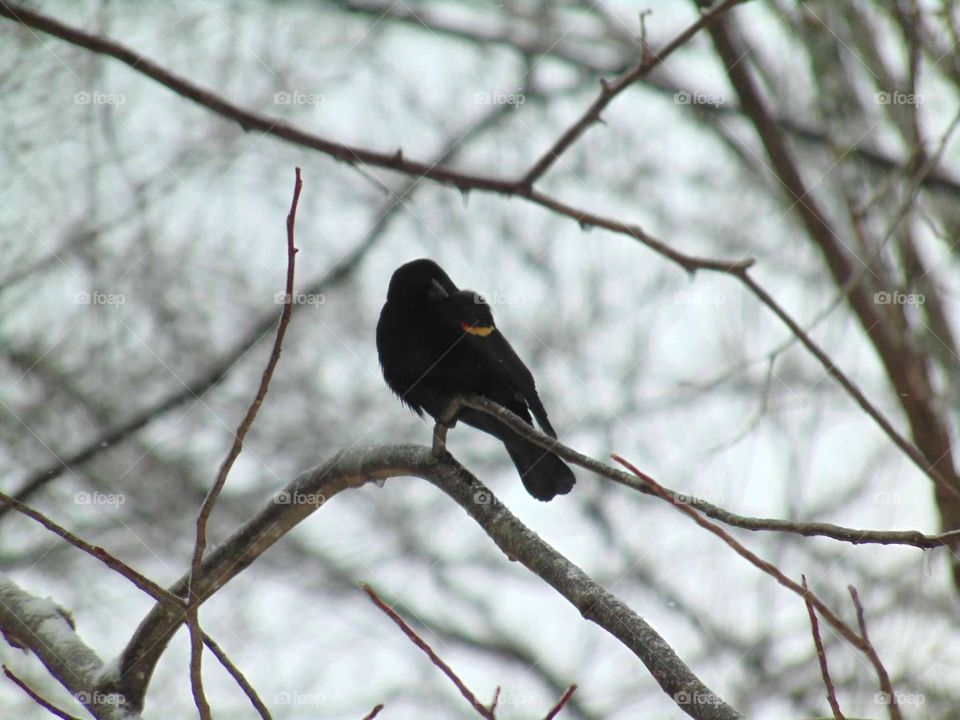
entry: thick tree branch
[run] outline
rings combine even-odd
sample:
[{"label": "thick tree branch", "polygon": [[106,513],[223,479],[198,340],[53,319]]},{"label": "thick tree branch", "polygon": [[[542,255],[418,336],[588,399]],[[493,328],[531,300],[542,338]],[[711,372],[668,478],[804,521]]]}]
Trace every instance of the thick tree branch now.
[{"label": "thick tree branch", "polygon": [[23,590],[4,574],[0,573],[0,627],[5,635],[16,639],[19,644],[33,652],[53,676],[82,704],[99,720],[136,720],[140,718],[137,710],[121,694],[102,691],[100,675],[105,663],[78,636],[66,611],[48,599],[42,599]]},{"label": "thick tree branch", "polygon": [[[518,560],[568,599],[584,617],[604,628],[641,659],[659,685],[692,717],[702,720],[730,720],[743,717],[704,685],[667,644],[639,615],[596,583],[516,519],[474,476],[448,456],[438,460],[429,447],[395,445],[356,448],[341,452],[326,463],[301,474],[280,493],[264,509],[205,557],[195,586],[199,597],[205,600],[255,560],[281,537],[332,497],[346,489],[359,487],[372,480],[412,475],[430,481],[462,506],[510,558]],[[136,707],[141,707],[153,669],[182,620],[182,613],[159,604],[145,618],[120,658],[120,678],[118,687]],[[186,592],[187,575],[169,590],[174,594]],[[490,502],[476,503],[475,497],[482,497]]]},{"label": "thick tree branch", "polygon": [[862,634],[858,635],[845,623],[815,594],[807,588],[797,583],[786,575],[774,564],[761,558],[737,541],[721,527],[705,519],[692,507],[675,499],[666,489],[620,456],[614,455],[614,459],[626,467],[634,474],[648,484],[655,495],[664,500],[692,519],[699,525],[719,538],[738,554],[763,572],[774,578],[779,584],[795,593],[815,608],[840,635],[869,659],[878,676],[881,689],[891,697],[888,709],[890,720],[902,720],[888,674],[875,649],[868,639],[861,606],[852,587],[851,592],[858,609],[858,618]]}]

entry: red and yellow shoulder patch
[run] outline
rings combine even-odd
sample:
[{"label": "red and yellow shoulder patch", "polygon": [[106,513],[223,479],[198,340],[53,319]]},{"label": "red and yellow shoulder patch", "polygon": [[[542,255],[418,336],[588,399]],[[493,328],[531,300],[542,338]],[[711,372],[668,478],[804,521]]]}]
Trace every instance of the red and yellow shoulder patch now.
[{"label": "red and yellow shoulder patch", "polygon": [[461,326],[464,331],[470,334],[476,335],[481,337],[485,337],[491,334],[495,328],[493,325],[487,326],[475,325],[471,325],[465,322],[461,322]]}]

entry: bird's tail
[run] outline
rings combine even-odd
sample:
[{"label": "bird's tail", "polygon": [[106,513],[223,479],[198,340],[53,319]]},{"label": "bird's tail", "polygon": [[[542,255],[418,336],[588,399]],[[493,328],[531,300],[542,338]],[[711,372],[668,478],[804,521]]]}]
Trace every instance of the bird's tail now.
[{"label": "bird's tail", "polygon": [[552,500],[555,496],[569,493],[575,484],[575,477],[569,466],[557,455],[521,437],[495,418],[481,412],[468,408],[462,408],[459,419],[500,439],[504,444],[515,466],[528,493],[537,499],[545,502]]}]

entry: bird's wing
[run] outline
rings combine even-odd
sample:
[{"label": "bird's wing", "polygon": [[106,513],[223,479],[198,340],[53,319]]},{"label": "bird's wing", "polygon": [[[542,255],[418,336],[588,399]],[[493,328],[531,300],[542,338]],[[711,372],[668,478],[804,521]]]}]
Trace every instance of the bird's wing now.
[{"label": "bird's wing", "polygon": [[461,290],[452,299],[461,327],[461,331],[465,333],[464,342],[468,343],[471,351],[486,361],[485,365],[493,369],[509,385],[528,407],[545,433],[552,437],[556,435],[537,392],[533,376],[506,339],[495,326],[490,308],[479,295],[471,291]]}]

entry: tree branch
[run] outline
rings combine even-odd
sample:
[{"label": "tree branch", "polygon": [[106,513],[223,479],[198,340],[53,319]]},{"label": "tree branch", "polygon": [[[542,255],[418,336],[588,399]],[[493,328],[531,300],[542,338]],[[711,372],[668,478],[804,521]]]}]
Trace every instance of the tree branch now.
[{"label": "tree branch", "polygon": [[284,302],[273,346],[257,392],[235,434],[234,441],[218,472],[215,482],[204,500],[196,521],[196,537],[187,592],[187,623],[190,631],[191,645],[190,674],[192,691],[202,720],[210,720],[210,709],[205,697],[202,682],[202,658],[203,636],[198,617],[199,604],[195,587],[206,545],[206,531],[207,523],[232,467],[242,450],[243,441],[253,424],[265,398],[274,372],[280,357],[283,339],[290,321],[294,304],[295,248],[295,222],[298,203],[302,187],[301,171],[298,166],[295,170],[295,182],[290,210],[286,221],[287,253],[287,267]]},{"label": "tree branch", "polygon": [[51,714],[64,720],[79,720],[79,718],[68,713],[44,698],[14,673],[4,664],[2,668],[5,675],[15,684],[19,687],[37,704],[44,708]]},{"label": "tree branch", "polygon": [[614,454],[614,459],[626,467],[639,478],[649,485],[654,494],[694,520],[697,524],[719,538],[738,554],[758,569],[774,578],[779,584],[798,595],[808,604],[814,607],[835,630],[855,648],[864,654],[872,664],[878,677],[881,689],[891,698],[888,709],[890,720],[902,720],[888,674],[876,651],[868,639],[861,607],[854,591],[851,586],[851,593],[858,608],[858,620],[860,621],[861,635],[858,635],[848,626],[813,592],[797,583],[782,572],[772,563],[761,558],[737,541],[721,527],[705,519],[693,508],[676,500],[654,480],[621,457]]},{"label": "tree branch", "polygon": [[0,628],[5,634],[16,638],[19,644],[33,652],[54,678],[58,680],[78,702],[82,704],[99,720],[139,720],[138,710],[120,694],[102,691],[100,675],[105,666],[100,657],[80,639],[67,612],[52,601],[40,598],[24,591],[5,574],[0,573]]},{"label": "tree branch", "polygon": [[[811,626],[811,630],[822,677],[827,695],[827,699],[835,720],[845,720],[837,699],[834,686],[830,676],[826,655],[819,629],[819,625],[814,607],[808,597],[803,597],[806,606]],[[801,576],[803,589],[808,591],[808,587],[805,576]]]},{"label": "tree branch", "polygon": [[699,31],[713,22],[735,5],[746,0],[724,0],[708,11],[704,13],[691,25],[660,49],[649,54],[644,49],[644,56],[636,66],[612,82],[601,80],[601,90],[599,95],[578,120],[568,128],[522,178],[521,185],[529,188],[548,171],[553,164],[586,130],[590,126],[600,121],[601,113],[621,92],[642,78],[665,61],[668,56],[691,39]]},{"label": "tree branch", "polygon": [[[905,545],[925,550],[952,545],[960,539],[960,529],[936,535],[928,535],[912,530],[903,531],[867,530],[849,528],[828,523],[809,523],[767,518],[756,518],[738,515],[692,495],[665,488],[676,499],[701,511],[707,516],[731,526],[752,531],[784,532],[804,536],[819,536],[853,544]],[[518,434],[539,446],[548,449],[569,462],[640,492],[654,495],[647,486],[631,475],[579,452],[540,432],[508,410],[485,398],[478,396],[463,396],[457,402],[496,417]]]},{"label": "tree branch", "polygon": [[[400,476],[420,477],[434,484],[464,508],[510,558],[519,561],[563,595],[587,619],[601,626],[640,658],[663,690],[678,702],[686,713],[699,720],[732,720],[743,716],[724,702],[698,679],[654,629],[615,596],[605,590],[515,518],[476,478],[449,456],[437,460],[429,447],[405,445],[372,446],[343,450],[324,464],[301,473],[259,513],[205,557],[195,586],[201,603],[249,565],[287,532],[340,492],[377,480]],[[142,707],[146,689],[157,661],[183,618],[160,603],[146,616],[120,658],[119,688],[136,707]],[[188,581],[187,575],[169,589],[172,594],[182,594]],[[476,503],[477,496],[490,499],[489,503]]]}]

